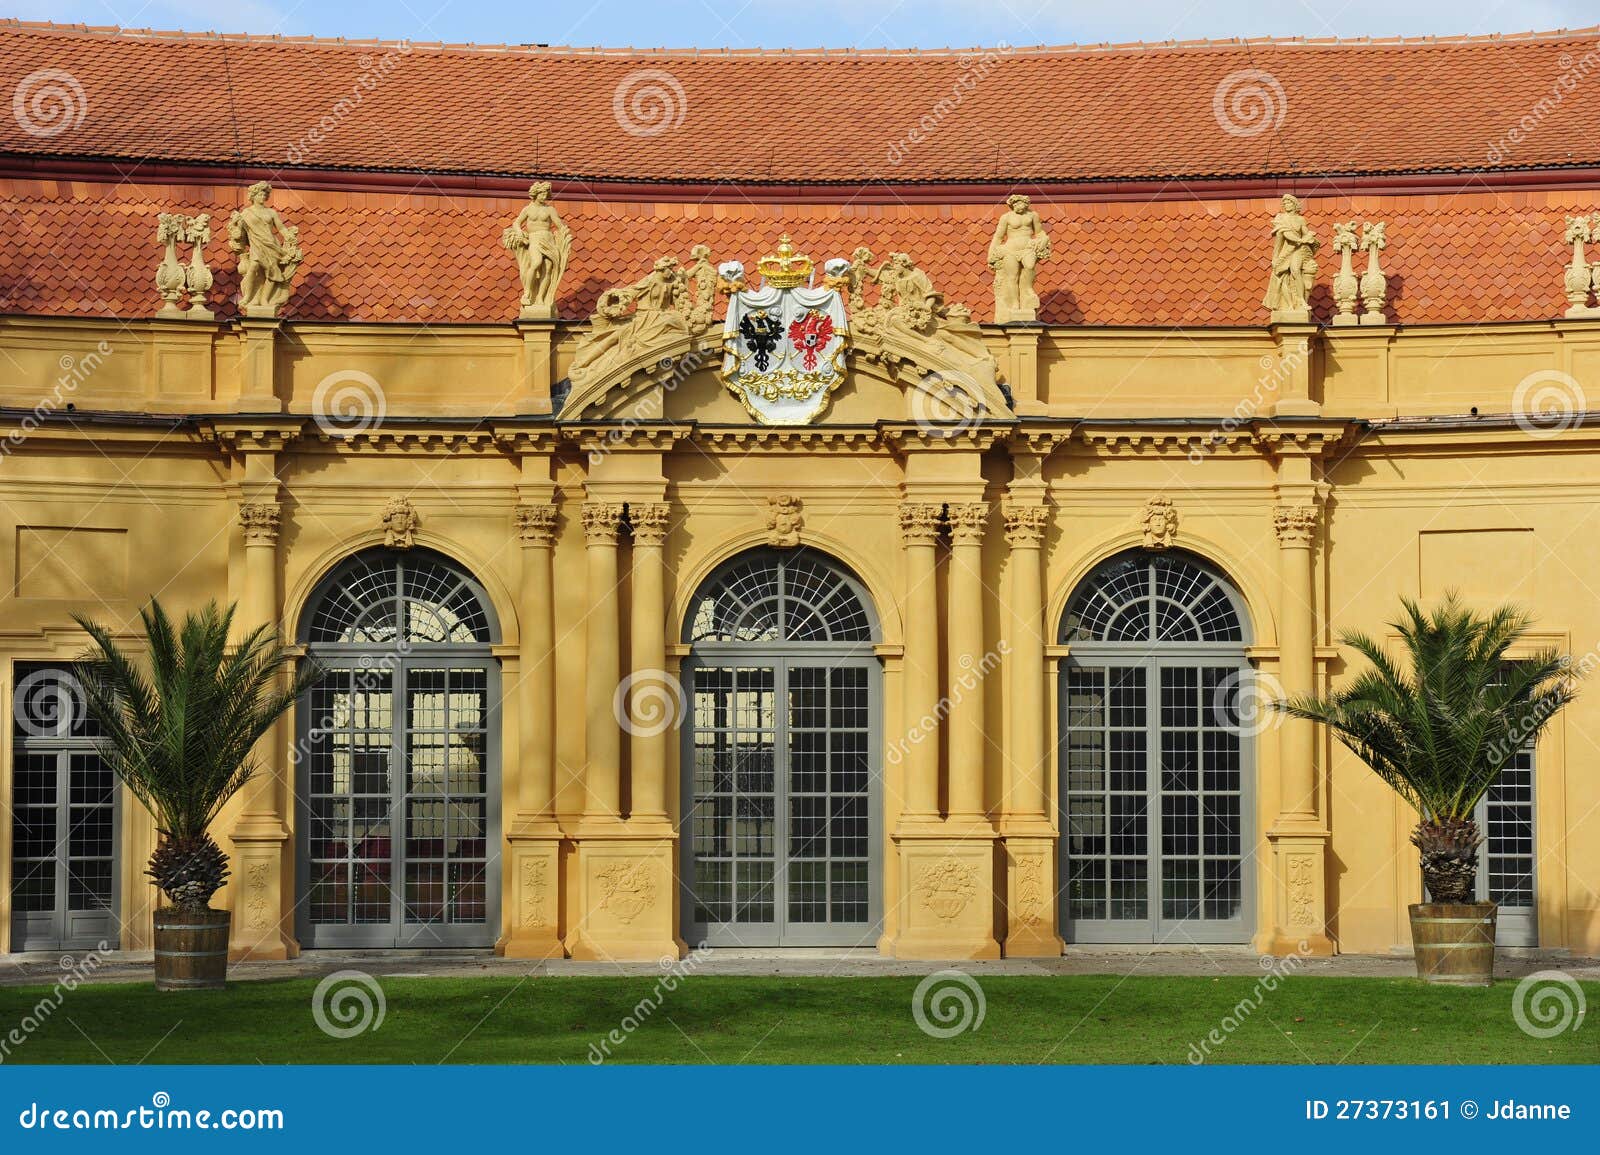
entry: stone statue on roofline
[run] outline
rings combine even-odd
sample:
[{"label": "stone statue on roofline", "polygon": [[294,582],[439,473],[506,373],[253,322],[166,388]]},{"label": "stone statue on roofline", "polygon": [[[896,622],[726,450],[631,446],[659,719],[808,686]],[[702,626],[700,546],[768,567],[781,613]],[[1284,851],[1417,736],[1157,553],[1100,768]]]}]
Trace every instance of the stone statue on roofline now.
[{"label": "stone statue on roofline", "polygon": [[[654,262],[651,272],[632,285],[607,289],[599,297],[589,332],[579,341],[568,376],[576,388],[604,376],[614,366],[651,347],[674,344],[692,337],[691,319],[696,310],[689,290],[690,276],[673,256],[662,256]],[[708,251],[704,261],[710,267]]]},{"label": "stone statue on roofline", "polygon": [[1272,322],[1306,323],[1310,321],[1309,296],[1318,268],[1314,255],[1320,244],[1302,213],[1301,203],[1297,197],[1286,193],[1281,199],[1280,210],[1272,219],[1273,249],[1269,282],[1262,305],[1270,311]]},{"label": "stone statue on roofline", "polygon": [[571,233],[553,206],[548,203],[551,187],[549,181],[539,181],[529,187],[529,202],[502,235],[502,245],[515,257],[522,286],[520,317],[527,319],[554,319],[557,290],[571,257]]},{"label": "stone statue on roofline", "polygon": [[239,256],[240,302],[246,317],[275,317],[290,295],[293,279],[304,258],[300,247],[298,229],[286,226],[277,211],[268,204],[273,187],[263,180],[249,187],[247,207],[232,213],[228,225],[228,243],[230,250]]},{"label": "stone statue on roofline", "polygon": [[[877,268],[872,268],[873,253],[863,246],[854,251],[848,268],[839,274],[851,292],[850,330],[870,342],[882,341],[885,337],[896,338],[909,348],[924,352],[935,360],[964,366],[961,371],[980,380],[993,372],[993,360],[969,309],[961,303],[947,303],[928,275],[907,252],[894,252]],[[865,286],[877,285],[877,301],[869,306],[865,300]]]},{"label": "stone statue on roofline", "polygon": [[1037,264],[1051,256],[1050,242],[1038,213],[1032,210],[1028,196],[1017,194],[1007,198],[1007,210],[999,219],[988,252],[988,263],[994,274],[995,319],[996,323],[1036,322],[1040,302],[1034,287]]}]

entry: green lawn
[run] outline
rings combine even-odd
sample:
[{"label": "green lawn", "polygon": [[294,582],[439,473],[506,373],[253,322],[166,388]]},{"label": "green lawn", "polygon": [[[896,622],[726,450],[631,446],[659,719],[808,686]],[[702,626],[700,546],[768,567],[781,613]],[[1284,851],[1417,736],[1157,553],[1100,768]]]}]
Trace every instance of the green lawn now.
[{"label": "green lawn", "polygon": [[[585,1063],[639,1003],[660,1002],[621,1043],[610,1042],[611,1061],[630,1063],[1187,1063],[1192,1051],[1242,1000],[1263,999],[1211,1053],[1211,1063],[1600,1063],[1600,1023],[1544,1040],[1523,1035],[1512,1018],[1513,981],[1478,990],[1431,987],[1409,980],[1292,977],[1262,996],[1254,978],[1061,976],[981,978],[986,1011],[980,1027],[945,1040],[926,1036],[911,1015],[917,978],[798,979],[690,977],[666,993],[650,978],[399,978],[382,980],[387,1009],[380,1027],[348,1039],[330,1038],[316,1025],[311,1008],[315,979],[239,983],[222,992],[158,993],[147,985],[91,985],[70,993],[20,1045],[7,1042],[5,1033],[31,1015],[48,988],[0,988],[0,1057],[11,1063]],[[1588,1002],[1600,1006],[1600,984],[1587,984]]]}]

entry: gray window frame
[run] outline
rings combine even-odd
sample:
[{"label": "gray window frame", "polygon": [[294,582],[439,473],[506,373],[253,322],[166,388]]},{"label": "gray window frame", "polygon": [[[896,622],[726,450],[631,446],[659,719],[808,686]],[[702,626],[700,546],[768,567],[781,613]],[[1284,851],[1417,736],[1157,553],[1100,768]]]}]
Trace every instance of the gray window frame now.
[{"label": "gray window frame", "polygon": [[[116,949],[120,946],[123,830],[123,784],[112,773],[109,905],[98,910],[76,911],[69,910],[70,830],[63,846],[60,839],[63,812],[71,816],[71,763],[74,756],[91,755],[99,759],[100,738],[71,736],[72,718],[66,717],[60,725],[69,732],[40,736],[12,731],[12,792],[16,789],[16,761],[20,755],[53,755],[57,761],[55,810],[58,835],[54,910],[47,912],[16,911],[10,891],[5,896],[11,911],[11,952],[74,950],[99,948]],[[52,668],[73,676],[69,663],[18,661],[13,663],[11,679],[13,710],[18,682],[32,673]],[[12,885],[16,880],[15,842],[12,838]],[[7,823],[15,804],[14,796],[7,801]]]},{"label": "gray window frame", "polygon": [[[344,924],[312,923],[309,909],[311,798],[305,779],[310,772],[309,756],[298,756],[295,777],[296,846],[296,934],[302,948],[356,948],[453,949],[493,947],[501,930],[502,817],[502,706],[500,661],[492,653],[502,634],[487,591],[463,565],[435,551],[374,549],[351,556],[320,581],[301,614],[299,637],[308,655],[330,673],[389,671],[392,693],[390,762],[391,920],[387,923]],[[485,919],[480,923],[407,923],[404,918],[405,771],[409,732],[406,728],[406,677],[413,669],[484,670],[485,674],[486,786]],[[325,596],[350,572],[381,556],[391,564],[425,562],[445,566],[462,579],[486,615],[491,640],[472,643],[406,643],[378,644],[308,643],[310,627]],[[308,697],[296,705],[297,752],[311,750],[312,711]]]},{"label": "gray window frame", "polygon": [[[1501,902],[1497,912],[1496,933],[1497,946],[1537,947],[1539,943],[1538,916],[1538,892],[1539,870],[1537,802],[1538,798],[1538,759],[1535,747],[1530,745],[1518,753],[1520,757],[1526,757],[1528,778],[1527,823],[1531,853],[1528,884],[1533,904],[1526,906],[1509,906]],[[1492,901],[1490,890],[1490,860],[1493,855],[1490,818],[1490,806],[1507,804],[1492,801],[1487,793],[1475,810],[1474,817],[1483,835],[1483,842],[1480,846],[1475,898],[1481,902]]]},{"label": "gray window frame", "polygon": [[[685,940],[692,944],[725,947],[850,947],[874,944],[883,927],[883,668],[874,648],[881,636],[873,601],[864,584],[841,562],[819,550],[758,548],[729,557],[704,580],[690,601],[681,636],[692,649],[682,663],[680,677],[689,706],[680,730],[680,890],[681,924]],[[785,702],[788,673],[794,666],[866,669],[867,675],[868,719],[868,781],[867,804],[868,919],[865,923],[791,924],[787,922],[788,777],[785,764],[789,727]],[[695,758],[694,674],[697,670],[722,667],[765,668],[774,670],[774,853],[774,923],[702,923],[695,921],[695,851],[692,821],[696,805],[694,776]],[[866,614],[871,640],[854,642],[692,641],[694,618],[703,596],[731,571],[765,555],[780,564],[786,559],[802,555],[823,563],[845,582]]]},{"label": "gray window frame", "polygon": [[[1064,604],[1056,635],[1069,646],[1057,678],[1058,742],[1058,812],[1062,883],[1057,898],[1062,939],[1070,944],[1147,944],[1177,941],[1210,944],[1249,943],[1256,929],[1257,817],[1257,763],[1255,735],[1240,732],[1240,908],[1237,917],[1226,920],[1172,920],[1161,918],[1161,690],[1161,670],[1179,668],[1224,667],[1237,671],[1243,679],[1253,679],[1256,673],[1246,654],[1252,638],[1251,620],[1238,587],[1217,567],[1187,552],[1132,550],[1105,559],[1081,579]],[[1149,917],[1143,920],[1075,919],[1070,917],[1068,750],[1069,673],[1072,668],[1137,668],[1145,670],[1146,788],[1147,897]],[[1241,637],[1236,641],[1116,641],[1066,640],[1067,617],[1078,597],[1108,569],[1134,560],[1147,564],[1159,558],[1173,559],[1196,568],[1220,585],[1238,619]]]}]

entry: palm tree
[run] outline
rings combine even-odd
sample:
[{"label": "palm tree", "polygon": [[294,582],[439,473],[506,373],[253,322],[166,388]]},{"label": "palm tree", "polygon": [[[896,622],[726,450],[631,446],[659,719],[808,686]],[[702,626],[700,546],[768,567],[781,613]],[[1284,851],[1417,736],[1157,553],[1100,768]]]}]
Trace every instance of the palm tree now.
[{"label": "palm tree", "polygon": [[1404,617],[1391,625],[1400,633],[1410,669],[1402,668],[1373,638],[1358,632],[1341,633],[1341,641],[1363,655],[1372,666],[1328,698],[1305,696],[1274,704],[1290,715],[1322,723],[1405,799],[1421,816],[1410,841],[1419,849],[1424,882],[1433,903],[1473,902],[1481,834],[1473,813],[1511,757],[1531,742],[1576,692],[1569,660],[1550,648],[1513,661],[1506,655],[1527,633],[1532,619],[1516,607],[1503,606],[1484,616],[1471,611],[1453,592],[1430,615],[1409,599],[1403,599]]},{"label": "palm tree", "polygon": [[154,817],[160,838],[147,872],[177,910],[203,911],[228,877],[227,856],[207,830],[228,801],[257,770],[251,751],[259,740],[316,676],[309,662],[290,679],[281,677],[292,660],[268,626],[257,627],[229,645],[235,606],[223,610],[214,602],[187,616],[178,629],[154,599],[140,612],[148,648],[148,672],[117,644],[106,627],[74,615],[95,645],[76,665],[89,712],[101,729],[100,755]]}]

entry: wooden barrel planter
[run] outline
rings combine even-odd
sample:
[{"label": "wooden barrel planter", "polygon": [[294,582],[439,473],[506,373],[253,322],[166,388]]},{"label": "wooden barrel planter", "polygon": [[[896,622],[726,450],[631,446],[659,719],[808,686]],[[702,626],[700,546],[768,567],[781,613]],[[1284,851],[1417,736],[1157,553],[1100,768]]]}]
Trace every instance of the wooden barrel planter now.
[{"label": "wooden barrel planter", "polygon": [[1493,903],[1453,904],[1443,903],[1412,904],[1409,908],[1415,960],[1419,979],[1432,983],[1477,986],[1491,986],[1493,974],[1497,906]]},{"label": "wooden barrel planter", "polygon": [[159,990],[218,989],[225,987],[230,931],[230,911],[206,910],[195,912],[159,909],[154,915],[155,943],[155,987]]}]

